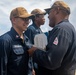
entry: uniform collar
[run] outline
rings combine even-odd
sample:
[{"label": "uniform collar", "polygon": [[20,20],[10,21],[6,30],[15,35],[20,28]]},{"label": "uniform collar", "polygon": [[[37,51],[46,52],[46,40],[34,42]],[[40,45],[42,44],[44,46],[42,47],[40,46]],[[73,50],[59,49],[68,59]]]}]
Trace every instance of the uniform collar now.
[{"label": "uniform collar", "polygon": [[35,27],[36,31],[36,32],[41,33],[42,33],[42,31],[35,23],[31,24]]},{"label": "uniform collar", "polygon": [[67,19],[65,19],[61,21],[57,24],[59,24],[63,22],[68,22],[70,20]]},{"label": "uniform collar", "polygon": [[40,29],[34,22],[33,25],[36,29]]},{"label": "uniform collar", "polygon": [[13,27],[12,27],[10,31],[13,38],[16,39],[21,39],[19,35],[15,30]]}]

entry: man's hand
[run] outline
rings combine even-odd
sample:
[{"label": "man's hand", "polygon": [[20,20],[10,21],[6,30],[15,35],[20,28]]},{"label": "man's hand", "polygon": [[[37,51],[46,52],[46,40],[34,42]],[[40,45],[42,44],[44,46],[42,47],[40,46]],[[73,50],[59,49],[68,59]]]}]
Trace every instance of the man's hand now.
[{"label": "man's hand", "polygon": [[32,75],[35,75],[35,70],[33,68]]},{"label": "man's hand", "polygon": [[37,48],[35,47],[33,47],[28,50],[29,56],[33,56],[32,55]]}]

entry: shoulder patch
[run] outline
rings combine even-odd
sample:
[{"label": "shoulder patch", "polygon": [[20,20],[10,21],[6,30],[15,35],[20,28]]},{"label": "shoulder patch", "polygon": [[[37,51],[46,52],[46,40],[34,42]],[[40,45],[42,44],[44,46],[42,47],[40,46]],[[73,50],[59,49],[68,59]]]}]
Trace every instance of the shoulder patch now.
[{"label": "shoulder patch", "polygon": [[53,44],[56,45],[58,45],[58,40],[57,36],[54,40]]}]

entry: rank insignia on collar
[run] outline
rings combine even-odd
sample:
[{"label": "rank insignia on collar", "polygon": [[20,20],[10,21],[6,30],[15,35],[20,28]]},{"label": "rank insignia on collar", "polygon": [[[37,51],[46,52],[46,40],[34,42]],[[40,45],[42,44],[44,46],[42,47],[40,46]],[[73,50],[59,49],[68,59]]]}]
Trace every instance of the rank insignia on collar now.
[{"label": "rank insignia on collar", "polygon": [[16,35],[16,39],[17,38],[20,36]]}]

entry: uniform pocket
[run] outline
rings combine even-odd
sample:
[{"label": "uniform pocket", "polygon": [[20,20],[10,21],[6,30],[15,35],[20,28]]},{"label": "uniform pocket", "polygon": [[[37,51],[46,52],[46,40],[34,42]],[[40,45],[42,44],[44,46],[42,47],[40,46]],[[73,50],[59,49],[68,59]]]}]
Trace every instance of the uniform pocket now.
[{"label": "uniform pocket", "polygon": [[16,55],[20,55],[24,54],[24,51],[22,46],[20,45],[13,45],[13,51]]}]

